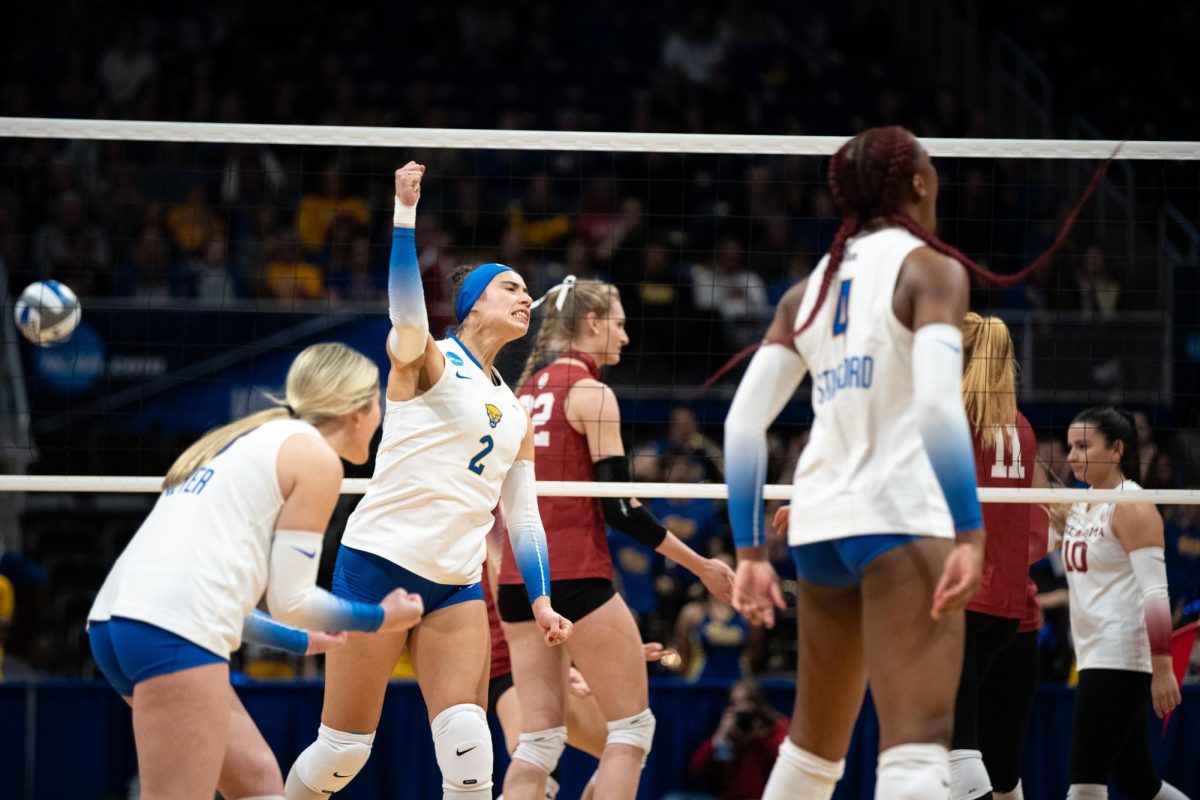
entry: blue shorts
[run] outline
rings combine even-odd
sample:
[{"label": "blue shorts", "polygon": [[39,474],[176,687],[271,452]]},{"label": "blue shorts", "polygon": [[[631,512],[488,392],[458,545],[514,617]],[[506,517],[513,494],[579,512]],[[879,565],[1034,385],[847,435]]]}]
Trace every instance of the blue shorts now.
[{"label": "blue shorts", "polygon": [[115,690],[124,697],[132,697],[136,684],[154,677],[204,665],[229,662],[228,660],[181,637],[152,624],[121,617],[114,617],[106,621],[91,622],[89,626],[89,640],[95,663]]},{"label": "blue shorts", "polygon": [[472,600],[483,600],[482,585],[478,582],[468,585],[448,585],[432,582],[380,556],[341,545],[339,549],[332,578],[332,592],[335,596],[370,603],[378,603],[389,593],[399,587],[422,597],[425,615],[445,607]]},{"label": "blue shorts", "polygon": [[866,566],[878,557],[895,548],[926,537],[906,534],[870,534],[818,542],[789,548],[799,576],[810,583],[831,586],[848,586],[860,584]]}]

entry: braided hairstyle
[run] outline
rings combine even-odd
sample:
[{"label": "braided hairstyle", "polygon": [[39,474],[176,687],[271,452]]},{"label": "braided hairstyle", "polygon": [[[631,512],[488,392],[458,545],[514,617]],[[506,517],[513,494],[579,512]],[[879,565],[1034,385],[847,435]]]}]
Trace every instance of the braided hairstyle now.
[{"label": "braided hairstyle", "polygon": [[843,219],[829,252],[829,263],[823,275],[816,301],[807,319],[794,335],[798,335],[810,326],[819,312],[843,258],[848,241],[862,230],[864,222],[876,218],[883,218],[893,225],[904,228],[935,250],[958,261],[985,282],[1002,287],[1014,285],[1047,264],[1065,241],[1081,210],[1106,173],[1112,157],[1102,163],[1079,200],[1069,213],[1052,243],[1041,255],[1012,275],[999,275],[978,264],[919,225],[913,217],[903,211],[904,189],[916,171],[919,148],[916,138],[910,131],[900,126],[870,128],[854,137],[837,150],[831,159],[828,182],[835,203],[843,213]]}]

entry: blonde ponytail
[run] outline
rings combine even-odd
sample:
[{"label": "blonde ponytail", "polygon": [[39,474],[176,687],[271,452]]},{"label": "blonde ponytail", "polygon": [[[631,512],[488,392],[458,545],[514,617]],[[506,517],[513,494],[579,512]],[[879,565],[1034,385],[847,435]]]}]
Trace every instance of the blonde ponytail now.
[{"label": "blonde ponytail", "polygon": [[288,372],[284,399],[267,396],[277,407],[254,413],[208,432],[194,443],[178,457],[164,478],[163,489],[178,485],[240,437],[267,422],[292,417],[318,425],[360,410],[377,401],[380,382],[378,368],[374,362],[352,348],[336,343],[311,345],[296,356]]},{"label": "blonde ponytail", "polygon": [[[1016,419],[1016,365],[1012,340],[1006,324],[998,317],[983,317],[973,312],[967,312],[962,325],[965,366],[963,376],[964,407],[974,433],[980,434],[997,426],[1014,424]],[[990,437],[982,437],[986,447]]]},{"label": "blonde ponytail", "polygon": [[557,353],[567,348],[589,313],[593,313],[598,317],[605,318],[615,301],[619,299],[619,292],[613,284],[594,280],[577,280],[571,286],[552,289],[554,293],[541,306],[543,317],[533,347],[527,359],[522,373],[516,384],[518,388],[524,384],[538,367],[556,357]]}]

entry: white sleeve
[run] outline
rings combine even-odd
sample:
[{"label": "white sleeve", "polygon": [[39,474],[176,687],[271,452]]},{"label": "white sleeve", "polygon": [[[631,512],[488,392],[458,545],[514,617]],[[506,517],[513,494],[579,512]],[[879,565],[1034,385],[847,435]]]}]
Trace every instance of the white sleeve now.
[{"label": "white sleeve", "polygon": [[271,616],[284,624],[309,630],[338,631],[375,631],[384,623],[383,606],[338,598],[315,584],[322,550],[323,535],[318,532],[276,529],[270,555],[269,576],[266,597]]}]

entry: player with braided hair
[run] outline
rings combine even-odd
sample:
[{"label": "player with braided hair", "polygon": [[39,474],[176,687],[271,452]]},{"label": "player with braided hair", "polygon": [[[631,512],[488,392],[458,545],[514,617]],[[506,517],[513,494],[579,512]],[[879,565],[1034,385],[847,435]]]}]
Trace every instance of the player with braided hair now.
[{"label": "player with braided hair", "polygon": [[[829,799],[841,774],[854,725],[868,682],[879,717],[881,745],[876,797],[891,800],[946,798],[949,794],[948,752],[963,649],[964,606],[979,586],[984,539],[969,428],[962,401],[962,321],[968,298],[967,268],[995,283],[1013,283],[1045,263],[1066,235],[1080,206],[1074,209],[1051,250],[1014,276],[996,277],[935,237],[938,178],[928,154],[909,131],[895,126],[867,130],[845,143],[830,160],[829,187],[844,217],[831,248],[811,278],[790,289],[781,301],[765,341],[748,366],[725,422],[730,514],[738,553],[734,605],[752,621],[772,625],[783,600],[764,543],[762,490],[767,462],[766,430],[811,370],[815,421],[795,476],[796,490],[786,523],[799,578],[797,692],[791,726],[763,798]],[[1103,175],[1102,165],[1087,194]]]}]

